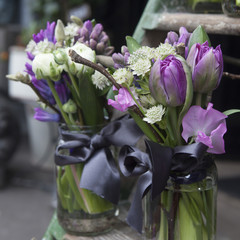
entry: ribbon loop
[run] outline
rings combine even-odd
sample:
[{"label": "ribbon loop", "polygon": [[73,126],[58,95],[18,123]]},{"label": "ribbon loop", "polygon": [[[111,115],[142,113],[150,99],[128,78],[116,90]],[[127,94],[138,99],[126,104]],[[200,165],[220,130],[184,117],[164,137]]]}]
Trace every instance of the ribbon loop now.
[{"label": "ribbon loop", "polygon": [[126,142],[130,145],[135,145],[136,143],[143,134],[139,127],[136,124],[127,114],[126,116],[111,122],[101,130],[99,134],[91,136],[79,133],[76,131],[71,132],[71,131],[62,130],[60,134],[63,140],[56,148],[55,157],[55,163],[60,166],[80,163],[84,162],[84,166],[80,181],[80,187],[85,188],[106,199],[115,204],[118,202],[120,191],[120,175],[109,147],[110,145],[123,146]]},{"label": "ribbon loop", "polygon": [[[200,171],[206,167],[204,157],[207,148],[204,144],[200,143],[193,144],[184,146],[180,146],[173,148],[162,146],[160,144],[146,140],[145,142],[147,151],[147,154],[142,153],[138,150],[129,146],[125,146],[121,149],[120,154],[119,162],[122,173],[127,176],[131,176],[136,175],[140,176],[138,180],[135,195],[128,213],[127,220],[129,225],[141,233],[142,229],[142,207],[141,203],[142,199],[149,190],[151,190],[152,199],[158,196],[165,188],[170,175],[172,176],[172,172],[179,173],[181,174]],[[205,176],[201,172],[189,180],[191,181],[197,181]],[[178,179],[177,175],[174,176]]]}]

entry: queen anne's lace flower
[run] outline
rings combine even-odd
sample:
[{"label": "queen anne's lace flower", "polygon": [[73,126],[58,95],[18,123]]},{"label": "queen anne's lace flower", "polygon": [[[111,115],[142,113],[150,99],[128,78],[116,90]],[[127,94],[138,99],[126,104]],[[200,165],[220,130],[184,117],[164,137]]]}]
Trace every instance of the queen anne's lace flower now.
[{"label": "queen anne's lace flower", "polygon": [[106,87],[111,85],[111,83],[104,75],[97,71],[95,71],[95,72],[92,76],[92,81],[93,83],[96,87],[97,88],[101,90],[102,90]]},{"label": "queen anne's lace flower", "polygon": [[161,121],[163,116],[165,112],[165,110],[163,106],[164,105],[158,105],[153,107],[149,109],[148,109],[145,115],[146,116],[143,120],[151,124],[153,124],[157,122],[160,122]]}]

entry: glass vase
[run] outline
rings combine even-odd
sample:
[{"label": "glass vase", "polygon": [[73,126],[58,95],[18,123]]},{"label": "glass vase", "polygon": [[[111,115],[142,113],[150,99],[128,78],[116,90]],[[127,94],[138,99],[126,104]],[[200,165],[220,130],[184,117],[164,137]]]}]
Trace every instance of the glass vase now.
[{"label": "glass vase", "polygon": [[222,0],[222,5],[223,13],[227,15],[227,16],[234,17],[240,17],[240,0]]},{"label": "glass vase", "polygon": [[[56,169],[57,197],[58,200],[57,205],[57,212],[58,222],[67,233],[78,236],[93,236],[107,232],[111,230],[115,220],[116,214],[116,206],[110,202],[90,191],[86,189],[80,188],[81,175],[84,168],[84,163],[78,163],[73,165],[57,166]],[[66,125],[62,125],[58,128],[61,130],[68,131],[72,134],[79,134],[79,133],[90,136],[96,134],[104,126],[71,126],[70,131]],[[61,154],[68,155],[71,150],[63,149],[61,150]],[[60,130],[59,144],[64,142]]]},{"label": "glass vase", "polygon": [[[144,239],[165,240],[216,240],[216,213],[217,191],[217,170],[215,164],[213,164],[203,172],[194,172],[185,176],[170,177],[164,191],[155,199],[152,202],[150,192],[145,196],[143,201],[144,211]],[[204,176],[201,180],[197,181],[193,179],[199,179],[199,176]]]}]

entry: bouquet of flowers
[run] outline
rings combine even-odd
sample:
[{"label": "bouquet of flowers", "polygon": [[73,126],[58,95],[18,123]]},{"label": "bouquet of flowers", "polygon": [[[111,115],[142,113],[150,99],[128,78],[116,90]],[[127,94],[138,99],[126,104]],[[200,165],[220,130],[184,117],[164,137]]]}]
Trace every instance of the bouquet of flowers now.
[{"label": "bouquet of flowers", "polygon": [[[58,155],[56,162],[57,164],[57,184],[58,196],[61,208],[69,213],[80,210],[90,214],[100,213],[113,208],[113,204],[109,201],[95,194],[88,189],[84,189],[79,186],[80,180],[85,168],[85,162],[81,160],[83,157],[86,162],[92,154],[89,149],[92,147],[89,138],[96,134],[104,125],[110,121],[111,113],[107,104],[106,95],[111,93],[111,82],[98,72],[89,67],[73,62],[68,53],[71,49],[75,51],[91,62],[104,64],[104,57],[111,55],[114,49],[110,44],[108,35],[105,33],[101,24],[89,20],[82,22],[79,18],[71,17],[72,22],[69,22],[65,27],[60,19],[56,22],[48,23],[46,29],[42,29],[39,33],[33,35],[33,39],[27,44],[26,51],[29,60],[26,64],[26,74],[20,73],[7,76],[9,79],[22,82],[32,88],[39,98],[40,107],[35,109],[34,119],[45,122],[52,121],[58,123],[65,128],[60,130],[61,140],[58,145],[56,155]],[[76,158],[78,157],[79,162],[64,161],[70,154]],[[79,155],[80,153],[75,150],[78,147],[83,149],[85,156]],[[70,136],[69,131],[79,133],[78,138],[73,134],[73,140]],[[67,144],[74,144],[67,146],[66,140],[72,140]],[[87,138],[81,135],[90,135]]]},{"label": "bouquet of flowers", "polygon": [[[120,53],[113,53],[115,71],[111,75],[105,72],[105,76],[113,83],[114,97],[107,100],[108,104],[120,111],[124,112],[128,111],[148,139],[146,142],[147,156],[130,146],[123,147],[119,158],[120,168],[125,176],[140,175],[135,196],[131,206],[127,220],[129,224],[140,232],[142,231],[142,217],[141,200],[149,192],[152,200],[158,199],[157,209],[160,213],[150,214],[151,218],[145,225],[145,231],[149,238],[162,240],[179,239],[186,240],[199,239],[215,239],[215,214],[216,206],[213,202],[214,195],[216,190],[216,179],[212,179],[212,186],[206,179],[207,173],[213,162],[205,155],[220,154],[225,153],[223,136],[227,130],[226,125],[226,119],[228,115],[240,110],[230,110],[222,113],[213,108],[211,101],[212,92],[219,86],[223,71],[223,58],[220,46],[212,47],[208,35],[200,25],[193,33],[189,33],[184,27],[180,28],[179,35],[172,31],[168,33],[166,40],[157,47],[142,46],[132,37],[126,37],[127,46],[123,46]],[[71,51],[72,60],[97,69],[95,65]],[[148,220],[148,215],[143,218]],[[101,68],[99,71],[104,72]]]}]

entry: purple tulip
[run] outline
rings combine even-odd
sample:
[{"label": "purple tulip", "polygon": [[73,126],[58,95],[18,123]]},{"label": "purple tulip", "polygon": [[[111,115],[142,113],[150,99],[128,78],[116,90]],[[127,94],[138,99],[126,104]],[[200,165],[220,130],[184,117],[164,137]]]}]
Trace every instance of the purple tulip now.
[{"label": "purple tulip", "polygon": [[117,96],[115,96],[115,101],[111,99],[108,100],[108,105],[110,105],[116,109],[123,112],[127,111],[128,108],[136,104],[133,99],[132,97],[126,88],[120,88]]},{"label": "purple tulip", "polygon": [[157,60],[154,64],[151,70],[150,74],[149,83],[149,87],[151,94],[156,101],[165,106],[169,106],[174,107],[182,105],[184,103],[186,95],[186,90],[187,84],[185,72],[182,64],[180,60],[178,60],[174,55],[170,55],[163,60]]},{"label": "purple tulip", "polygon": [[209,147],[207,152],[216,154],[220,154],[225,153],[223,136],[227,130],[226,124],[226,120],[224,120],[228,117],[224,114],[212,108],[213,104],[209,103],[206,110],[198,106],[192,106],[184,117],[182,122],[183,130],[182,135],[183,139],[187,142],[190,137],[194,138],[195,142],[200,142],[204,144]]},{"label": "purple tulip", "polygon": [[56,113],[55,114],[53,113],[49,113],[40,108],[35,108],[34,111],[35,109],[34,119],[39,120],[37,121],[50,122],[59,122],[60,120],[60,115]]},{"label": "purple tulip", "polygon": [[222,76],[223,70],[223,59],[222,52],[220,46],[217,46],[215,50],[213,47],[209,47],[207,40],[205,43],[201,44],[197,43],[193,45],[191,49],[187,58],[187,64],[191,67],[192,71],[192,75],[194,91],[201,93],[207,93],[212,92],[216,88],[217,88],[220,82]]}]

